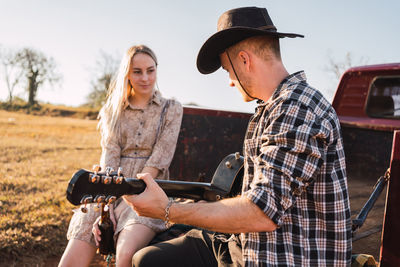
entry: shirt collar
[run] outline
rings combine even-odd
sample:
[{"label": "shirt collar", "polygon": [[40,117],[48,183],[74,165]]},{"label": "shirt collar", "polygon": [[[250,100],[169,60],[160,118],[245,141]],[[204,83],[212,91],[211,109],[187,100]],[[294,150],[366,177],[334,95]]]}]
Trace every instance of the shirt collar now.
[{"label": "shirt collar", "polygon": [[[150,101],[148,102],[150,103],[154,103],[160,106],[162,102],[162,98],[161,94],[158,90],[154,90],[153,94]],[[130,107],[128,108],[132,109],[138,109],[138,108],[132,105],[128,102],[128,106],[127,104],[126,108]]]},{"label": "shirt collar", "polygon": [[299,71],[297,72],[289,75],[284,79],[282,80],[280,84],[279,84],[270,98],[267,102],[261,101],[263,100],[258,100],[257,103],[260,106],[265,106],[269,101],[274,99],[279,96],[279,95],[283,89],[288,87],[289,85],[302,82],[306,82],[306,75],[304,71]]}]

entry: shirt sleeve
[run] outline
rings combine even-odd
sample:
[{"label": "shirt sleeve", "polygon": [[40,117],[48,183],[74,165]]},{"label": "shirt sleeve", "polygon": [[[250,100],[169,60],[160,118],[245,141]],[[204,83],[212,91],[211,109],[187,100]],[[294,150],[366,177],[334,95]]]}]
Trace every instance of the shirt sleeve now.
[{"label": "shirt sleeve", "polygon": [[119,125],[118,128],[117,132],[112,135],[107,142],[104,143],[102,142],[101,141],[102,151],[100,162],[101,170],[105,170],[106,167],[111,167],[116,171],[120,165],[121,147],[119,142],[120,130]]},{"label": "shirt sleeve", "polygon": [[[286,211],[291,208],[305,190],[307,186],[315,180],[324,161],[324,144],[329,138],[329,132],[325,123],[321,123],[321,121],[310,108],[299,102],[287,101],[273,109],[266,119],[266,126],[259,138],[246,140],[245,147],[248,154],[253,155],[251,159],[254,168],[253,179],[248,190],[243,195],[255,203],[273,222],[279,226],[282,224]],[[256,148],[260,148],[258,153],[253,152]]]},{"label": "shirt sleeve", "polygon": [[146,162],[145,167],[153,167],[158,169],[162,173],[157,177],[167,178],[167,171],[174,155],[177,141],[180,130],[181,123],[183,114],[183,110],[182,106],[179,102],[175,101],[171,101],[170,105],[167,110],[165,117],[164,123],[160,133],[159,137],[154,146],[150,158]]}]

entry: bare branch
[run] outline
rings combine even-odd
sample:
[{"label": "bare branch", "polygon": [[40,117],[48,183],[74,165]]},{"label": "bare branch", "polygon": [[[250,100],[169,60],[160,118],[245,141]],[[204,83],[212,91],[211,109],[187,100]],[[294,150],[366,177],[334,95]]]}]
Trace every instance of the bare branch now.
[{"label": "bare branch", "polygon": [[99,107],[103,105],[106,99],[109,87],[114,75],[118,69],[119,57],[110,54],[100,50],[95,66],[92,71],[94,73],[94,77],[91,82],[91,91],[87,97],[87,101],[86,105],[92,107]]}]

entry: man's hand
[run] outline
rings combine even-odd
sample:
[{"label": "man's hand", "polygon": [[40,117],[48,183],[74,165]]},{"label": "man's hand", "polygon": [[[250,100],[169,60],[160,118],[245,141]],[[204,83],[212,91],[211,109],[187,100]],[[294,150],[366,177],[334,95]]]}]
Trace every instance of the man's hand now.
[{"label": "man's hand", "polygon": [[126,195],[122,197],[140,216],[144,216],[154,218],[164,219],[165,213],[165,208],[168,203],[168,198],[164,191],[157,184],[149,173],[141,173],[137,174],[137,179],[142,179],[146,185],[145,191],[138,195]]}]

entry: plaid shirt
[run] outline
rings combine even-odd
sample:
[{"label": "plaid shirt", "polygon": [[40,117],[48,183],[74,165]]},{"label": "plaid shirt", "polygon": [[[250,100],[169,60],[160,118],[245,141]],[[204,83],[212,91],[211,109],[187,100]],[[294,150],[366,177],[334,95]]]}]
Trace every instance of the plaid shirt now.
[{"label": "plaid shirt", "polygon": [[349,266],[351,259],[351,231],[350,208],[348,196],[345,165],[345,157],[338,118],[333,108],[320,92],[307,85],[304,71],[289,76],[279,85],[271,98],[266,102],[259,105],[249,123],[244,144],[244,177],[242,194],[256,204],[278,227],[275,231],[265,232],[243,233],[241,237],[245,266]]}]

